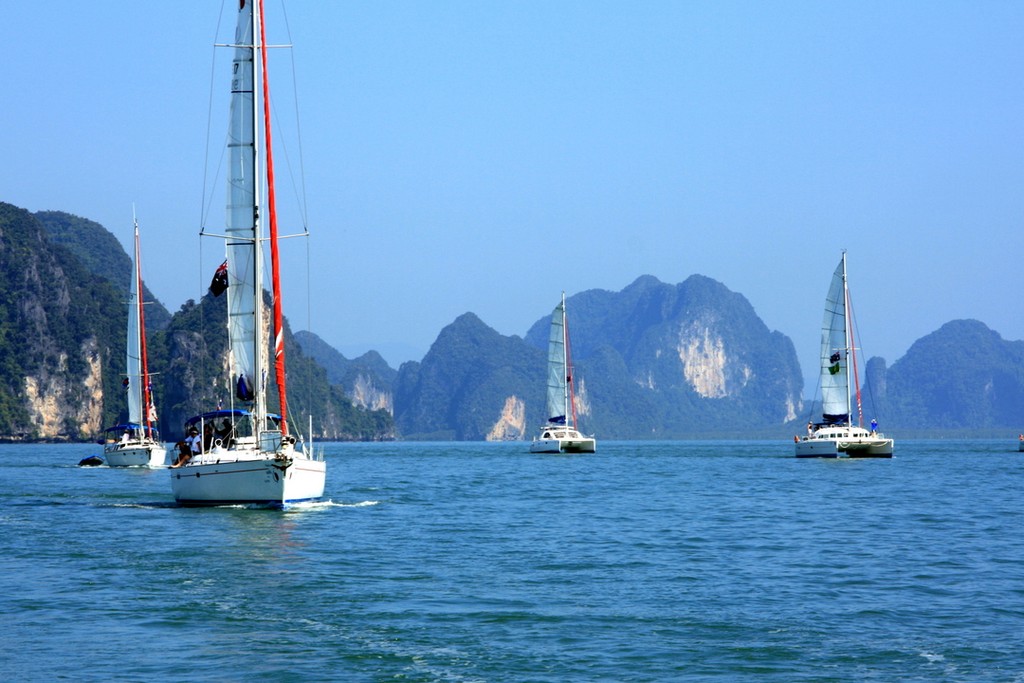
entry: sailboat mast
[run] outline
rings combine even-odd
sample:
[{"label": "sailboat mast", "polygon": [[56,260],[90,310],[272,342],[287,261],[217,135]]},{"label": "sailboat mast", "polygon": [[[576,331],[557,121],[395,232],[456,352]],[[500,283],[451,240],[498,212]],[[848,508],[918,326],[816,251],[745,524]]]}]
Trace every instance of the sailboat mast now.
[{"label": "sailboat mast", "polygon": [[575,429],[575,419],[572,425],[568,425],[568,421],[571,415],[569,411],[570,406],[569,401],[571,378],[569,362],[567,321],[565,309],[565,295],[563,290],[561,302],[562,331],[563,339],[562,349],[563,353],[562,364],[562,369],[564,377],[563,388],[563,414],[566,416],[567,426],[571,426]]},{"label": "sailboat mast", "polygon": [[260,114],[257,104],[264,75],[257,59],[263,48],[261,40],[262,10],[262,2],[257,2],[252,5],[251,21],[252,42],[251,46],[252,64],[254,74],[252,96],[249,102],[251,107],[253,152],[252,157],[253,197],[253,252],[254,286],[252,291],[254,312],[254,333],[252,338],[254,366],[254,375],[251,379],[254,383],[254,404],[253,415],[255,419],[254,432],[258,433],[266,428],[266,404],[264,376],[265,372],[264,345],[262,341],[263,320],[262,283],[262,249],[261,245],[262,227],[261,202],[262,194],[259,144]]},{"label": "sailboat mast", "polygon": [[141,254],[139,232],[137,220],[133,214],[134,232],[134,261],[135,265],[134,276],[137,295],[134,304],[137,308],[137,320],[141,370],[139,379],[141,394],[142,422],[144,427],[143,436],[152,436],[151,413],[152,398],[148,371],[147,350],[144,313],[143,291],[141,273]]},{"label": "sailboat mast", "polygon": [[285,357],[283,329],[283,318],[280,279],[280,266],[274,173],[269,88],[269,73],[267,67],[267,56],[265,30],[265,24],[262,20],[263,12],[263,0],[258,0],[260,19],[260,33],[263,97],[263,115],[265,139],[270,247],[273,308],[273,321],[275,373],[279,394],[280,427],[283,434],[287,435],[287,411]]},{"label": "sailboat mast", "polygon": [[847,278],[846,251],[842,251],[842,274],[844,313],[844,336],[846,361],[844,370],[846,374],[846,395],[847,417],[847,426],[852,426],[852,411],[850,383],[850,359],[852,351],[849,298]]}]

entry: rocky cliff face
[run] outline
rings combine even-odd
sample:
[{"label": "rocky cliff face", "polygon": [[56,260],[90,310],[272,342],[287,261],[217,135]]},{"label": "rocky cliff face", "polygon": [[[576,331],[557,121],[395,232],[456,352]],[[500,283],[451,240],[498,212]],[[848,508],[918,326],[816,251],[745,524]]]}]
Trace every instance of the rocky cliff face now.
[{"label": "rocky cliff face", "polygon": [[56,360],[56,369],[41,368],[35,375],[25,377],[24,384],[25,402],[34,437],[46,440],[67,440],[95,434],[103,424],[103,365],[95,338],[90,338],[84,343],[81,353],[86,362],[86,371],[83,377],[72,377],[67,372],[67,354],[61,354]]},{"label": "rocky cliff face", "polygon": [[523,440],[526,432],[525,413],[525,403],[515,395],[507,397],[498,419],[484,439],[488,441],[514,441]]},{"label": "rocky cliff face", "polygon": [[352,384],[352,389],[349,395],[354,404],[372,410],[384,410],[393,415],[393,396],[391,392],[376,385],[373,377],[363,373],[357,373]]},{"label": "rocky cliff face", "polygon": [[[726,384],[726,367],[727,361],[724,342],[720,336],[714,335],[709,327],[697,320],[681,328],[676,349],[682,367],[684,379],[694,391],[703,398],[722,398],[728,395]],[[749,374],[749,368],[743,369]]]}]

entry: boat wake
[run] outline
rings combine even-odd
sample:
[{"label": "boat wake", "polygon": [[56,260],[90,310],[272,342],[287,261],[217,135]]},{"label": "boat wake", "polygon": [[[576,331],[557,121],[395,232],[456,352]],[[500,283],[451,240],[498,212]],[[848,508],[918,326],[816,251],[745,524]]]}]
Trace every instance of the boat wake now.
[{"label": "boat wake", "polygon": [[378,505],[380,501],[365,501],[354,503],[347,503],[335,502],[331,500],[323,501],[309,501],[298,503],[290,504],[285,507],[286,510],[312,510],[334,508],[351,508],[368,507]]}]

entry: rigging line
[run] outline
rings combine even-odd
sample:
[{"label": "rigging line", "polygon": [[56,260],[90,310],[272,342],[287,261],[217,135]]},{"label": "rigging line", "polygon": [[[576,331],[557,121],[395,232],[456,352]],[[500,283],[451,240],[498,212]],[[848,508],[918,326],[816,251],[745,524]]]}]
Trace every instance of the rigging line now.
[{"label": "rigging line", "polygon": [[[873,389],[873,384],[870,380],[868,373],[867,361],[865,361],[864,368],[865,379],[864,384],[867,388],[867,391],[873,413],[878,414],[878,404],[875,397]],[[850,300],[850,315],[852,327],[852,336],[856,335],[858,339],[854,340],[854,345],[861,349],[863,358],[868,358],[859,339],[859,328],[856,318],[855,310],[852,305],[852,297]]]},{"label": "rigging line", "polygon": [[[308,233],[308,208],[304,169],[304,157],[299,110],[298,83],[295,65],[294,52],[289,50],[292,77],[293,99],[295,111],[295,118],[299,165],[299,178],[302,191],[296,193],[301,197],[300,206],[304,228]],[[291,33],[285,4],[282,0],[281,5],[284,24],[289,46],[294,44]]]},{"label": "rigging line", "polygon": [[[312,333],[313,332],[311,299],[312,295],[311,282],[311,250],[310,246],[311,238],[305,239],[306,249],[306,266],[305,270],[306,278],[306,314],[307,318],[306,329]],[[306,363],[307,373],[307,413],[309,417],[309,424],[310,432],[307,437],[312,441],[313,436],[312,432],[313,394],[313,365],[312,358],[308,358]]]},{"label": "rigging line", "polygon": [[[305,204],[305,197],[304,192],[300,193],[295,177],[295,172],[292,165],[288,142],[283,136],[278,135],[274,140],[284,154],[286,165],[288,171],[293,193],[299,205],[298,209],[301,215],[303,232],[292,236],[308,236],[308,231],[307,208]],[[283,118],[278,113],[276,105],[276,101],[272,96],[271,103],[275,118],[280,122]],[[300,180],[303,180],[301,173],[302,173],[300,166]],[[301,158],[301,138],[299,144]]]},{"label": "rigging line", "polygon": [[198,236],[199,250],[198,267],[199,299],[198,310],[200,321],[200,332],[199,341],[200,350],[199,375],[198,380],[199,386],[204,388],[200,393],[200,408],[199,413],[205,412],[201,408],[201,403],[204,399],[202,394],[206,387],[206,361],[207,353],[205,329],[205,320],[204,299],[202,290],[203,276],[203,242],[202,235]]},{"label": "rigging line", "polygon": [[[207,126],[204,155],[204,164],[202,190],[202,197],[200,211],[200,234],[202,234],[210,210],[212,206],[212,189],[210,203],[207,203],[210,139],[212,127],[214,88],[216,73],[217,38],[223,17],[226,0],[222,0],[215,31],[212,52],[208,103]],[[215,177],[219,176],[220,165],[223,159],[223,150],[222,152]]]}]

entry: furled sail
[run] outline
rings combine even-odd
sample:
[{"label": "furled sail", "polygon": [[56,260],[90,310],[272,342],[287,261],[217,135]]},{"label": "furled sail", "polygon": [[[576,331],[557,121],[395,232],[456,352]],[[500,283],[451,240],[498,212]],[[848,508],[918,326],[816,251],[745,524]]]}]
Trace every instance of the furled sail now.
[{"label": "furled sail", "polygon": [[226,227],[227,240],[229,337],[231,345],[232,381],[237,399],[248,402],[255,399],[260,380],[257,359],[258,349],[256,299],[252,293],[260,291],[256,260],[259,256],[258,230],[257,174],[255,128],[255,97],[252,13],[252,3],[241,3],[235,38],[228,147],[229,164]]},{"label": "furled sail", "polygon": [[567,394],[565,352],[564,298],[553,311],[550,332],[548,349],[547,414],[549,423],[558,424],[565,424],[567,416]]},{"label": "furled sail", "polygon": [[823,418],[826,423],[847,423],[849,416],[849,394],[847,365],[849,349],[847,331],[845,252],[834,273],[831,285],[826,299],[824,317],[822,326],[821,373],[823,408]]}]

